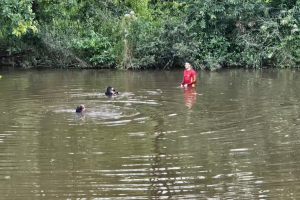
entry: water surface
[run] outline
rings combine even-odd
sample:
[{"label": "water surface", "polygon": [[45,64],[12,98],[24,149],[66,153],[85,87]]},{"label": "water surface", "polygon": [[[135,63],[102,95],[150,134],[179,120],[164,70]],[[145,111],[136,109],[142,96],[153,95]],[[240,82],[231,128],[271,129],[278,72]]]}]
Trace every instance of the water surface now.
[{"label": "water surface", "polygon": [[[0,72],[2,76],[0,83],[1,109],[0,114],[0,199],[165,199],[296,199],[300,197],[299,174],[300,115],[299,111],[300,71],[270,69],[256,70],[235,69],[214,72],[204,71],[197,71],[198,81],[195,88],[184,90],[179,87],[182,77],[182,70],[160,71],[67,70],[20,70],[2,68]],[[107,86],[113,86],[120,94],[113,98],[107,98],[104,94]],[[77,104],[84,104],[89,112],[83,115],[74,114]]]}]

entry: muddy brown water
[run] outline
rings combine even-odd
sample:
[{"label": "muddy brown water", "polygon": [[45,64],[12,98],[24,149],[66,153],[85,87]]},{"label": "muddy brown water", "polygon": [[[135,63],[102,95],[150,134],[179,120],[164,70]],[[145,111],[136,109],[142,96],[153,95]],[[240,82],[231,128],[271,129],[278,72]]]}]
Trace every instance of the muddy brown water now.
[{"label": "muddy brown water", "polygon": [[[59,199],[64,200],[107,199],[300,199],[299,172],[300,160],[300,114],[299,110],[300,88],[300,71],[271,69],[257,70],[233,69],[214,72],[204,71],[197,71],[198,82],[195,89],[184,90],[179,87],[182,77],[182,70],[162,71],[122,71],[100,70],[22,70],[1,68],[0,95],[1,99],[0,122],[0,199]],[[103,94],[108,85],[115,87],[120,94],[113,98],[108,98]],[[74,114],[77,104],[85,104],[88,113],[82,115]]]}]

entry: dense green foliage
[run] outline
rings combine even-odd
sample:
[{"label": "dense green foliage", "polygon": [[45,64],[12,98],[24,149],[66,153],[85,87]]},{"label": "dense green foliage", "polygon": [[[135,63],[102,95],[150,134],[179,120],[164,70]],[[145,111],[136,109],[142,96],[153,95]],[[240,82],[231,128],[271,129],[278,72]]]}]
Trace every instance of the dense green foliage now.
[{"label": "dense green foliage", "polygon": [[0,22],[4,25],[0,27],[0,47],[5,47],[10,53],[25,52],[25,66],[37,66],[42,65],[64,67],[72,66],[81,67],[153,68],[169,68],[179,66],[186,60],[191,60],[194,67],[215,69],[221,66],[230,66],[259,67],[263,66],[288,67],[299,67],[300,62],[299,49],[300,43],[298,31],[300,11],[300,4],[295,0],[179,0],[70,0],[63,1],[54,0],[1,0],[0,5]]}]

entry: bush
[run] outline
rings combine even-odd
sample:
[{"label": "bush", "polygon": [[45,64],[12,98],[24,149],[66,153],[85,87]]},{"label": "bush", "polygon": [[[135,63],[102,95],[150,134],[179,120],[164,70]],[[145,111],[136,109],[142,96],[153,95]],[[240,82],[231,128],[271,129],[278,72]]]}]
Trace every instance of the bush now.
[{"label": "bush", "polygon": [[82,55],[86,61],[91,63],[95,66],[106,66],[110,67],[114,65],[115,63],[115,56],[113,53],[112,46],[107,37],[104,37],[100,34],[93,31],[89,31],[89,32],[85,34],[80,38],[74,38],[71,42],[69,47],[75,51],[76,52]]}]

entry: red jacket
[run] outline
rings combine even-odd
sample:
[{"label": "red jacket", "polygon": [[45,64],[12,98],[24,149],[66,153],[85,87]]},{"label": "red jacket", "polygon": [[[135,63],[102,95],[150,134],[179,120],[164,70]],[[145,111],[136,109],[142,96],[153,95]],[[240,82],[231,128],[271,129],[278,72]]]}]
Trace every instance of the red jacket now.
[{"label": "red jacket", "polygon": [[188,70],[190,71],[184,70],[184,72],[183,79],[181,84],[183,85],[186,84],[190,87],[194,87],[197,79],[196,78],[196,72],[192,69]]}]

